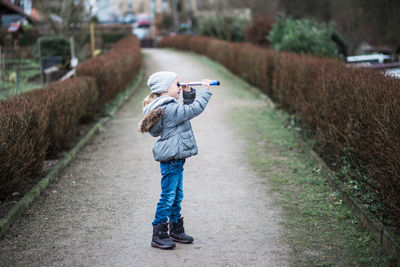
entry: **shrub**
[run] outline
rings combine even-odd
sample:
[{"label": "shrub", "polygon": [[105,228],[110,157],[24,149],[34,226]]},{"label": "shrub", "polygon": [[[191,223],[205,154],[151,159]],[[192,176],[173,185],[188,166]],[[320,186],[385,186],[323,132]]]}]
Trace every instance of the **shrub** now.
[{"label": "shrub", "polygon": [[103,43],[109,44],[107,43],[115,43],[128,36],[129,34],[121,32],[120,33],[116,32],[118,33],[101,33],[101,36]]},{"label": "shrub", "polygon": [[248,42],[261,46],[265,47],[269,47],[269,42],[267,38],[268,35],[272,29],[272,24],[273,26],[272,20],[267,16],[263,16],[253,20],[253,22],[246,28],[245,33],[245,41]]},{"label": "shrub", "polygon": [[114,48],[114,52],[119,52],[128,54],[133,53],[138,53],[139,43],[140,45],[138,38],[134,35],[130,35],[122,39],[115,44]]},{"label": "shrub", "polygon": [[240,42],[244,41],[244,32],[247,27],[249,23],[248,20],[242,18],[229,16],[220,16],[222,17],[213,18],[200,22],[197,32],[202,35],[207,36],[214,37],[223,40],[229,41]]},{"label": "shrub", "polygon": [[82,121],[89,121],[94,115],[98,101],[98,91],[93,79],[88,77],[80,77],[67,80],[51,83],[41,90],[31,91],[32,97],[40,97],[48,102],[49,126],[47,129],[47,134],[49,137],[49,146],[46,154],[50,157],[56,157],[59,152],[70,148],[71,142],[78,132],[79,123]]},{"label": "shrub", "polygon": [[386,76],[374,70],[349,67],[337,60],[284,52],[279,52],[246,44],[231,43],[204,37],[193,36],[184,38],[170,37],[164,39],[160,44],[176,47],[181,46],[180,41],[184,41],[186,48],[191,50],[199,52],[219,62],[254,85],[258,86],[283,108],[290,112],[298,115],[314,132],[318,141],[317,149],[323,152],[330,162],[340,166],[344,158],[348,159],[355,169],[350,178],[355,179],[369,192],[377,195],[392,211],[391,215],[400,223],[400,149],[400,111],[399,107],[400,91],[400,83],[398,79]]},{"label": "shrub", "polygon": [[[58,56],[62,57],[63,62],[64,62],[71,57],[70,46],[70,42],[68,38],[64,36],[60,35],[54,35],[52,36],[45,36],[41,38],[40,39],[40,48],[42,57],[51,57]],[[38,50],[38,45],[37,42],[34,48],[34,53],[37,58],[39,57]]]},{"label": "shrub", "polygon": [[318,125],[318,134],[321,145],[330,155],[347,156],[351,164],[369,176],[353,176],[373,192],[377,192],[383,202],[393,209],[394,214],[400,215],[400,166],[399,161],[400,153],[399,149],[400,143],[400,111],[398,107],[398,99],[400,99],[400,83],[396,78],[386,77],[380,73],[369,69],[349,69],[343,66],[338,66],[334,71],[335,76],[330,72],[326,72],[319,77],[323,90],[314,93],[326,108],[320,113],[315,112],[314,123]]},{"label": "shrub", "polygon": [[182,35],[178,35],[176,36],[172,36],[164,38],[160,41],[159,46],[162,47],[167,47],[171,46],[177,48],[177,49],[188,50],[189,48],[189,46],[188,41],[192,39],[191,38],[190,36]]},{"label": "shrub", "polygon": [[335,43],[331,39],[333,32],[333,28],[329,25],[322,23],[318,24],[315,20],[305,19],[295,20],[289,17],[285,18],[282,14],[278,19],[277,23],[275,24],[267,38],[271,42],[271,47],[276,50],[287,51],[298,53],[307,53],[321,56],[325,56],[335,58],[339,57],[339,53]]},{"label": "shrub", "polygon": [[29,98],[25,93],[20,96],[0,102],[0,195],[0,199],[4,199],[9,193],[13,192],[19,183],[27,177],[38,175],[42,168],[42,164],[45,157],[48,144],[48,137],[45,133],[48,126],[48,102],[41,102],[39,98]]},{"label": "shrub", "polygon": [[[19,188],[20,183],[28,177],[36,177],[40,173],[45,156],[54,157],[63,150],[67,149],[78,132],[80,123],[91,119],[99,108],[119,91],[123,90],[127,84],[137,73],[141,63],[141,59],[139,43],[136,37],[132,36],[119,41],[116,45],[113,52],[82,63],[78,68],[78,77],[72,79],[50,83],[46,87],[28,92],[7,100],[0,102],[0,199],[6,198],[8,194]],[[85,74],[93,77],[82,76]]]},{"label": "shrub", "polygon": [[270,79],[272,74],[271,63],[270,53],[260,47],[248,44],[241,45],[237,50],[237,63],[238,69],[236,72],[250,83],[266,91],[272,82]]},{"label": "shrub", "polygon": [[98,109],[102,108],[104,104],[111,100],[116,94],[124,89],[137,73],[141,65],[141,58],[139,40],[133,35],[119,41],[114,47],[113,51],[109,53],[92,58],[78,65],[76,72],[77,76],[85,76],[94,77],[97,86],[99,91],[99,102]]},{"label": "shrub", "polygon": [[42,164],[46,156],[55,157],[57,153],[68,148],[71,142],[78,132],[78,127],[81,120],[93,117],[98,98],[98,93],[93,78],[83,77],[52,83],[41,89],[31,91],[10,99],[0,102],[0,163],[0,170],[2,174],[0,180],[0,198],[2,199],[16,188],[21,181],[27,177],[33,177],[38,175],[42,168]]},{"label": "shrub", "polygon": [[170,14],[163,14],[161,15],[156,15],[155,22],[156,27],[163,33],[174,31],[174,19],[172,15]]},{"label": "shrub", "polygon": [[31,29],[26,29],[19,40],[19,44],[22,46],[34,46],[36,43],[40,35],[38,30],[34,28],[29,28]]},{"label": "shrub", "polygon": [[[200,54],[206,54],[208,43],[212,40],[216,40],[214,39],[209,37],[199,36],[190,37],[188,36],[186,40],[186,49],[189,49],[194,51]],[[175,36],[171,39],[171,43],[175,43],[177,41],[173,39],[174,38],[179,38],[182,36]],[[166,46],[170,46],[168,44],[164,44],[164,40],[168,40],[168,38],[163,38],[162,41],[163,42],[162,44]]]}]

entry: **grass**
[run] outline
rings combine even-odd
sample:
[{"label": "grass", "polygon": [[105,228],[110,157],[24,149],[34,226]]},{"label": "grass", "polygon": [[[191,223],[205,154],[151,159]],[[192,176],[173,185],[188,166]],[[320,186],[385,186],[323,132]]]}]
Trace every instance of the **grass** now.
[{"label": "grass", "polygon": [[[283,224],[287,228],[286,238],[292,249],[293,266],[387,266],[391,261],[392,257],[386,257],[378,241],[361,224],[359,219],[344,203],[339,197],[338,193],[333,190],[321,174],[317,166],[301,152],[292,133],[280,118],[285,115],[281,110],[248,108],[241,109],[232,116],[233,121],[240,126],[243,137],[248,141],[248,156],[252,164],[261,176],[265,178],[271,187],[270,193],[274,194],[278,204],[284,207],[286,218]],[[249,131],[244,129],[254,129]]]},{"label": "grass", "polygon": [[7,76],[9,77],[16,74],[17,66],[18,64],[20,69],[19,72],[19,77],[18,88],[16,83],[11,81],[6,81],[0,80],[0,100],[15,96],[21,93],[43,87],[40,82],[28,82],[28,79],[33,76],[40,74],[40,69],[39,64],[36,60],[28,59],[7,59],[6,63],[9,67],[7,72]]},{"label": "grass", "polygon": [[[282,223],[286,230],[284,238],[291,248],[291,266],[387,266],[393,261],[392,257],[386,255],[378,240],[362,225],[359,218],[347,207],[339,196],[338,192],[334,191],[322,175],[317,165],[302,152],[292,132],[298,130],[291,116],[276,108],[267,100],[263,108],[248,106],[237,108],[230,113],[233,128],[237,128],[247,144],[247,155],[254,168],[269,186],[269,191],[265,194],[271,194],[279,206],[283,207],[284,213],[284,219]],[[259,90],[251,86],[241,79],[235,76],[223,67],[205,57],[189,52],[188,56],[197,58],[214,70],[220,78],[225,80],[233,95],[241,99],[248,101],[260,99]],[[311,144],[315,140],[308,140]]]}]

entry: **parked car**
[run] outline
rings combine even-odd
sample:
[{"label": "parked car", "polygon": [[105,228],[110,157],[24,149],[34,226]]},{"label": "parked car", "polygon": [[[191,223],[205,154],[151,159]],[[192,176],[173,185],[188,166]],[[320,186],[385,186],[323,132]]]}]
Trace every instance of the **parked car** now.
[{"label": "parked car", "polygon": [[151,21],[148,19],[137,19],[133,26],[134,27],[133,32],[139,39],[140,40],[142,40],[146,38],[150,38],[151,37],[150,35]]},{"label": "parked car", "polygon": [[133,13],[128,13],[123,17],[122,21],[124,24],[128,24],[135,23],[136,19]]}]

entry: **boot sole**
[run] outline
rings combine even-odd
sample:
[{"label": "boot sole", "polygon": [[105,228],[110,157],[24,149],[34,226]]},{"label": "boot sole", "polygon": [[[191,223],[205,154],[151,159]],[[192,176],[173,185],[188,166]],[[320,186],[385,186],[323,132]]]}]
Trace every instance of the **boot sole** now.
[{"label": "boot sole", "polygon": [[170,236],[170,239],[176,242],[185,244],[189,244],[193,242],[193,240],[189,241],[191,240],[181,240],[174,238]]},{"label": "boot sole", "polygon": [[163,249],[167,249],[165,250],[169,249],[173,249],[176,245],[174,244],[169,246],[167,245],[162,246],[164,245],[159,245],[154,242],[152,242],[151,245],[153,247]]}]

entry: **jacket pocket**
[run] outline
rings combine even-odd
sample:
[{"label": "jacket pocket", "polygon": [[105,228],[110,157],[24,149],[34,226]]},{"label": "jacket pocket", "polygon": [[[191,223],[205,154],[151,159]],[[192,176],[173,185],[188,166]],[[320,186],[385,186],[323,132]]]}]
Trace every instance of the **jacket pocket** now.
[{"label": "jacket pocket", "polygon": [[192,138],[191,137],[192,135],[190,131],[185,131],[187,132],[182,132],[180,135],[179,145],[179,149],[181,153],[185,153],[185,152],[193,150],[195,146],[195,144]]},{"label": "jacket pocket", "polygon": [[153,148],[153,155],[155,160],[160,161],[168,161],[175,158],[178,154],[178,150],[179,144],[178,136],[172,138],[164,140],[158,140],[155,144]]}]

